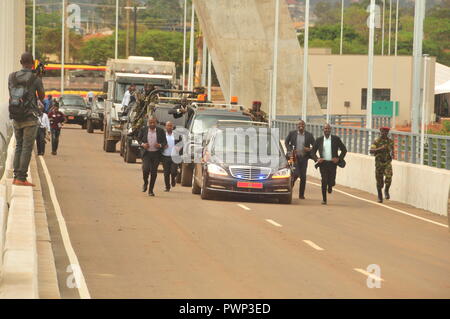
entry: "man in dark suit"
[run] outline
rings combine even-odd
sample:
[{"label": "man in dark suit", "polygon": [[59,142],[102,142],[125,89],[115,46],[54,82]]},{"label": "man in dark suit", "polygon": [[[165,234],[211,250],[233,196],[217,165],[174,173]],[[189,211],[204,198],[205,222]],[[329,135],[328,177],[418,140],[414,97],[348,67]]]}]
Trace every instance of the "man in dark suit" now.
[{"label": "man in dark suit", "polygon": [[164,130],[156,126],[157,120],[155,117],[151,116],[148,120],[148,125],[140,129],[137,139],[142,149],[142,167],[144,183],[142,191],[146,192],[148,185],[148,179],[150,174],[150,185],[148,193],[149,196],[155,196],[154,191],[153,193],[155,183],[157,178],[157,170],[161,159],[162,151],[167,144],[166,135]]},{"label": "man in dark suit", "polygon": [[[342,167],[344,166],[344,158],[347,152],[346,148],[339,137],[331,134],[331,125],[326,124],[323,130],[325,135],[320,137],[316,140],[311,153],[312,158],[317,162],[316,167],[319,166],[322,179],[322,193],[323,199],[322,204],[327,205],[327,192],[332,193],[332,187],[335,185],[336,171],[338,165]],[[319,150],[320,158],[315,155]],[[340,154],[338,156],[338,150],[340,150]]]},{"label": "man in dark suit", "polygon": [[292,181],[293,186],[298,177],[300,178],[300,182],[299,199],[305,199],[304,195],[306,186],[306,176],[308,161],[311,157],[310,152],[315,142],[313,135],[309,132],[305,131],[305,122],[302,120],[300,120],[297,125],[297,130],[290,131],[285,140],[285,145],[287,150],[290,157],[295,159],[295,170],[294,175]]}]

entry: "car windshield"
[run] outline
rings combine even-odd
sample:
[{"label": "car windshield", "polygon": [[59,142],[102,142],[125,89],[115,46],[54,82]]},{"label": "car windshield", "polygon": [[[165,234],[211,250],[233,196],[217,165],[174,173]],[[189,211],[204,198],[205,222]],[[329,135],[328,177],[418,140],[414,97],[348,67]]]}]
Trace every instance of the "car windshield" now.
[{"label": "car windshield", "polygon": [[247,116],[243,115],[242,116],[230,115],[219,114],[216,114],[212,115],[199,115],[195,117],[194,122],[192,128],[192,133],[195,134],[201,134],[206,132],[207,131],[217,123],[217,121],[222,120],[232,120],[247,121],[251,121],[251,118]]},{"label": "car windshield", "polygon": [[[123,98],[125,93],[128,89],[132,83],[117,83],[116,89],[115,92],[115,102],[118,103],[122,103]],[[142,90],[144,86],[143,84],[135,84],[136,86],[136,90]]]},{"label": "car windshield", "polygon": [[271,165],[277,166],[286,161],[279,141],[278,132],[273,132],[268,128],[242,128],[238,129],[231,127],[230,128],[218,130],[212,142],[211,148],[211,153],[215,160],[222,163],[231,164],[239,163],[244,164],[254,164],[271,163]]},{"label": "car windshield", "polygon": [[100,110],[104,110],[104,101],[97,101],[96,105],[96,109]]},{"label": "car windshield", "polygon": [[85,108],[86,106],[86,105],[83,98],[80,96],[63,96],[62,99],[63,104],[66,106],[72,106]]}]

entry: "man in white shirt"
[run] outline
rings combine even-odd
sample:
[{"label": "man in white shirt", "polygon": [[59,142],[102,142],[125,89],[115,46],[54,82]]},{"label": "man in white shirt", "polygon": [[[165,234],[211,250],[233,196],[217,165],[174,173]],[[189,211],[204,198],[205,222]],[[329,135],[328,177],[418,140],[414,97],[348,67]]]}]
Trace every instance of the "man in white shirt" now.
[{"label": "man in white shirt", "polygon": [[173,131],[174,126],[172,122],[168,121],[165,126],[166,132],[166,136],[167,144],[162,154],[162,160],[164,171],[164,177],[166,189],[164,191],[169,192],[171,188],[176,186],[176,179],[178,171],[178,165],[173,161],[172,156],[176,154],[175,146],[179,141],[181,139],[175,139],[175,135]]},{"label": "man in white shirt", "polygon": [[[344,158],[347,152],[346,148],[339,137],[331,134],[331,126],[327,123],[324,127],[324,136],[318,138],[315,143],[311,152],[311,157],[317,162],[316,167],[320,168],[321,177],[322,195],[323,199],[322,204],[327,205],[327,190],[331,195],[332,191],[332,188],[335,184],[336,172],[337,166],[344,167],[345,163]],[[320,158],[315,155],[319,150]],[[340,149],[340,155],[337,154]]]},{"label": "man in white shirt", "polygon": [[40,103],[39,108],[40,114],[38,118],[39,124],[38,130],[36,138],[36,142],[37,146],[38,156],[43,156],[45,152],[45,149],[46,139],[50,134],[50,123],[47,115],[44,111],[44,106]]},{"label": "man in white shirt", "polygon": [[136,86],[133,84],[132,84],[125,93],[122,102],[122,110],[124,111],[128,106],[130,102],[131,96],[135,90]]}]

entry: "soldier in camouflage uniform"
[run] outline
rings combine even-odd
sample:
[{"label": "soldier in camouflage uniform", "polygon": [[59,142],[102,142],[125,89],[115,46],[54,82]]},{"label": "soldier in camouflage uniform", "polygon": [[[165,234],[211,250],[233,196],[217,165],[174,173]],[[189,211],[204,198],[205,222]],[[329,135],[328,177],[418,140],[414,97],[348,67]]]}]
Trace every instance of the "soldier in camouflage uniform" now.
[{"label": "soldier in camouflage uniform", "polygon": [[251,116],[253,121],[262,122],[268,122],[266,113],[265,112],[261,110],[261,102],[259,101],[254,101],[252,105],[252,108],[245,112],[244,113]]},{"label": "soldier in camouflage uniform", "polygon": [[151,114],[155,106],[158,101],[158,97],[156,94],[151,97],[151,92],[155,90],[154,85],[146,83],[144,87],[144,92],[136,93],[136,104],[135,115],[132,121],[132,135],[136,132],[145,124],[147,115]]},{"label": "soldier in camouflage uniform", "polygon": [[379,203],[383,202],[382,190],[384,185],[385,196],[386,200],[390,198],[389,189],[391,185],[393,173],[391,164],[393,157],[394,147],[394,143],[392,139],[388,137],[389,129],[388,127],[381,127],[380,130],[381,136],[376,139],[371,146],[370,153],[375,155],[375,161],[377,188]]}]

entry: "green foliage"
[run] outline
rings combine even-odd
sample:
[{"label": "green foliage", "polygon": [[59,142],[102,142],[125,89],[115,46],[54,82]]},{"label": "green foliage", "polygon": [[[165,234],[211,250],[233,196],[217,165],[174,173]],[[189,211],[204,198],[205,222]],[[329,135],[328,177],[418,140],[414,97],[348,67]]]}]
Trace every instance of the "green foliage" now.
[{"label": "green foliage", "polygon": [[443,130],[448,133],[450,134],[450,120],[446,120],[442,122],[443,126]]},{"label": "green foliage", "polygon": [[[424,23],[424,30],[423,53],[436,56],[439,63],[450,65],[450,54],[448,45],[450,41],[450,0],[443,0],[440,5],[436,5],[427,11]],[[339,53],[340,41],[340,3],[332,3],[326,1],[317,2],[314,12],[317,17],[317,22],[315,26],[310,28],[310,47],[331,47],[333,55]],[[344,28],[343,51],[347,54],[367,54],[368,44],[368,33],[367,22],[368,14],[365,10],[370,2],[366,0],[358,3],[353,3],[344,10]],[[411,55],[413,47],[414,15],[414,7],[401,7],[399,16],[398,49],[398,55]],[[375,29],[375,54],[381,54],[381,29]],[[388,43],[388,30],[389,12],[387,9],[385,17],[385,54],[387,53]],[[391,43],[391,55],[394,51],[395,9],[392,13],[393,29]],[[302,33],[298,38],[302,46],[304,37]]]}]

